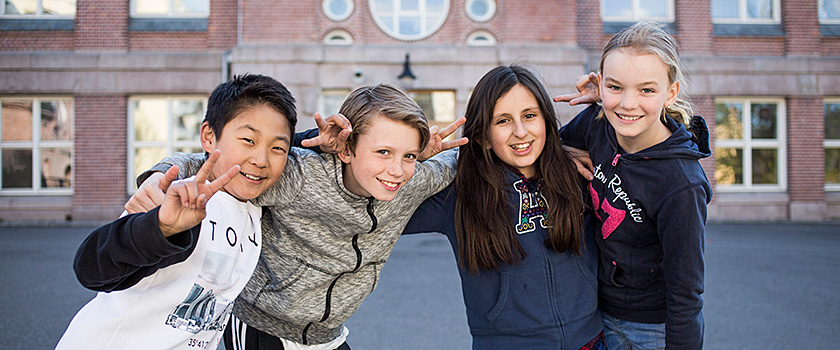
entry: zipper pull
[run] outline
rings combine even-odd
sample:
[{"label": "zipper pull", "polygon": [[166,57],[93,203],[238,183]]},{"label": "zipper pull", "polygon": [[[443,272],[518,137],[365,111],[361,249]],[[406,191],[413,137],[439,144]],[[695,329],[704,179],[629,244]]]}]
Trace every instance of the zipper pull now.
[{"label": "zipper pull", "polygon": [[612,166],[616,166],[620,156],[622,155],[617,153],[614,158],[612,162]]}]

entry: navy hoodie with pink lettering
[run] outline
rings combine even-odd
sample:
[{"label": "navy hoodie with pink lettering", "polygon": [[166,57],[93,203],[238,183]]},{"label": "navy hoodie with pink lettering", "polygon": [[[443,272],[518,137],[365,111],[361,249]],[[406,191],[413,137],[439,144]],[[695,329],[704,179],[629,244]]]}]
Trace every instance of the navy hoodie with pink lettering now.
[{"label": "navy hoodie with pink lettering", "polygon": [[595,176],[588,189],[597,218],[596,243],[600,251],[598,273],[599,307],[602,311],[619,319],[635,322],[666,324],[666,345],[668,349],[701,349],[703,341],[702,295],[704,288],[704,235],[707,207],[712,195],[710,184],[698,160],[709,156],[708,131],[704,120],[699,115],[692,118],[690,129],[668,117],[663,121],[673,134],[665,141],[635,153],[626,153],[618,144],[614,129],[605,118],[597,118],[602,108],[592,104],[561,129],[561,136],[566,145],[590,151]]}]

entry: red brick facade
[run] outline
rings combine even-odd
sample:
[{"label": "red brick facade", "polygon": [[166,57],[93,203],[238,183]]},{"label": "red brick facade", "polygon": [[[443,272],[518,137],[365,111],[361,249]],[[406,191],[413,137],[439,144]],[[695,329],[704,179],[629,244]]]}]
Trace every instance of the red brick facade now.
[{"label": "red brick facade", "polygon": [[[538,68],[552,94],[572,90],[575,77],[597,68],[602,48],[617,24],[601,21],[601,0],[495,0],[495,15],[482,23],[472,20],[465,10],[466,0],[449,0],[449,12],[443,25],[428,37],[409,41],[393,38],[380,29],[372,16],[369,0],[352,0],[354,9],[347,19],[334,21],[324,13],[321,1],[264,0],[210,0],[206,29],[133,29],[129,1],[79,0],[71,29],[53,30],[24,29],[0,31],[0,97],[72,96],[75,102],[74,179],[72,196],[16,196],[0,191],[0,220],[107,220],[119,213],[128,195],[128,98],[145,95],[206,95],[229,74],[248,72],[271,74],[286,84],[298,100],[301,127],[311,126],[311,115],[318,110],[321,89],[349,90],[363,84],[394,80],[400,72],[405,54],[410,52],[417,90],[450,90],[456,92],[456,114],[462,114],[473,85],[484,72],[498,64],[524,63]],[[822,220],[840,217],[840,193],[824,190],[823,99],[840,97],[840,40],[838,25],[820,23],[815,0],[781,0],[781,21],[776,26],[780,34],[767,35],[719,33],[719,24],[712,21],[710,0],[674,0],[674,22],[670,26],[681,45],[684,60],[690,72],[694,105],[714,131],[716,98],[773,98],[785,102],[786,181],[776,193],[734,193],[716,189],[710,215],[712,219],[789,219]],[[490,47],[467,46],[467,37],[479,30],[492,33],[498,45]],[[354,44],[347,46],[323,45],[326,34],[334,30],[349,32]],[[715,185],[715,159],[701,161],[711,182]],[[557,105],[561,118],[569,119],[577,109]],[[363,73],[361,80],[352,78],[356,72]],[[0,26],[10,21],[0,16]]]}]

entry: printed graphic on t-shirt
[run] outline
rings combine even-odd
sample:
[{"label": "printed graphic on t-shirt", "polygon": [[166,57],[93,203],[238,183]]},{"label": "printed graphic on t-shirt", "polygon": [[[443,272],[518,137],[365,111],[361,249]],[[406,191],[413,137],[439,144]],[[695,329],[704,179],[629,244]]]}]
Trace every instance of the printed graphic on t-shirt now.
[{"label": "printed graphic on t-shirt", "polygon": [[[618,174],[614,174],[609,180],[605,174],[601,169],[601,164],[594,167],[594,178],[589,187],[591,197],[596,216],[602,223],[602,236],[606,240],[624,220],[628,215],[635,222],[640,223],[643,221],[642,210],[630,197],[630,196],[622,187],[622,179]],[[599,196],[597,191],[594,186],[596,180],[601,182],[604,186],[604,196],[603,201]],[[626,209],[616,208],[612,203],[616,202],[623,203]],[[607,197],[610,191],[613,196],[609,201]]]},{"label": "printed graphic on t-shirt", "polygon": [[205,258],[202,270],[191,290],[182,302],[174,308],[167,318],[165,323],[175,328],[195,334],[201,331],[219,331],[224,329],[233,305],[233,300],[224,297],[222,293],[233,286],[231,279],[234,274],[236,259],[218,252],[208,251]]},{"label": "printed graphic on t-shirt", "polygon": [[513,187],[519,193],[519,222],[515,227],[517,233],[521,234],[533,232],[538,224],[541,228],[546,228],[545,217],[547,206],[544,198],[539,191],[539,186],[535,192],[529,188],[527,182],[523,180],[519,180],[513,183]]}]

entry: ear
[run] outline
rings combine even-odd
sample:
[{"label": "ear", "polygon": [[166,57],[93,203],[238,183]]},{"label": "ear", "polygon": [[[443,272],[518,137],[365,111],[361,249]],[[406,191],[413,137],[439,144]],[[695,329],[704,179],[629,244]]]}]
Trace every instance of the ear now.
[{"label": "ear", "polygon": [[351,162],[351,152],[349,149],[349,147],[345,147],[342,151],[338,153],[338,155],[341,161],[346,164],[350,164]]},{"label": "ear", "polygon": [[680,81],[679,83],[678,81],[671,84],[668,89],[668,95],[665,106],[670,106],[674,104],[679,94],[680,86]]},{"label": "ear", "polygon": [[212,129],[206,121],[202,123],[200,130],[200,139],[202,147],[206,152],[211,153],[215,150],[216,140],[216,136]]}]

